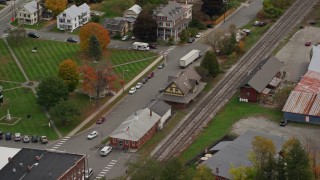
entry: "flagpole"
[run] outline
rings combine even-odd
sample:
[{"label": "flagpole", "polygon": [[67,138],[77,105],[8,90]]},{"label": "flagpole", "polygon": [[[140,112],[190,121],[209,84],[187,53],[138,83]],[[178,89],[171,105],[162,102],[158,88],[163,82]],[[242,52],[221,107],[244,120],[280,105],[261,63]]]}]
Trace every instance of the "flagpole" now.
[{"label": "flagpole", "polygon": [[128,125],[128,127],[129,139],[129,151],[130,149],[130,142],[131,144],[130,137],[130,129]]}]

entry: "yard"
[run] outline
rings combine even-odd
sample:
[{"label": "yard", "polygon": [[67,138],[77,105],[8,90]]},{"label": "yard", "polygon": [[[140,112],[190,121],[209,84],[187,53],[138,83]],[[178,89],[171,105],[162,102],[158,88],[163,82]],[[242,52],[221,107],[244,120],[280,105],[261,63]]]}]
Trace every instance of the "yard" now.
[{"label": "yard", "polygon": [[[36,103],[34,96],[30,90],[21,88],[7,91],[8,88],[18,87],[25,80],[5,46],[3,41],[1,41],[0,52],[1,53],[0,60],[0,80],[13,81],[13,83],[9,83],[0,81],[0,85],[4,87],[6,99],[3,108],[0,109],[0,116],[5,116],[8,107],[12,116],[18,116],[24,119],[14,126],[0,125],[1,130],[19,131],[24,134],[43,134],[48,135],[51,140],[57,137],[55,133],[47,128],[47,120],[40,108]],[[34,39],[27,38],[21,45],[17,46],[11,45],[15,55],[19,60],[25,70],[28,77],[33,81],[41,81],[44,77],[57,75],[59,62],[69,58],[74,60],[80,64],[85,58],[79,51],[79,45],[69,43]],[[116,50],[110,49],[102,59],[105,60],[110,59],[111,63],[115,65],[114,70],[118,75],[119,78],[122,78],[122,69],[129,70],[126,74],[125,79],[128,82],[149,65],[156,58],[156,54],[150,52],[146,52],[123,50]],[[64,127],[57,125],[64,136],[97,108],[93,106],[94,103],[89,101],[89,97],[81,93],[72,93],[69,99],[79,106],[82,113],[80,118]],[[26,115],[30,113],[32,115],[32,119],[25,120]],[[32,53],[31,50],[35,47],[37,47],[37,53]],[[102,98],[101,102],[107,101],[109,97]],[[30,122],[35,119],[38,123]]]}]

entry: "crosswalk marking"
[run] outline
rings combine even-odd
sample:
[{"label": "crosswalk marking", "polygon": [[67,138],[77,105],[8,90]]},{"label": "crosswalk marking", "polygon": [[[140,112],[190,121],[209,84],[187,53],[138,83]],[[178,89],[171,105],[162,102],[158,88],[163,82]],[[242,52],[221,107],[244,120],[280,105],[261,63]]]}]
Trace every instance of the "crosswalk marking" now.
[{"label": "crosswalk marking", "polygon": [[110,164],[106,166],[112,167],[114,166]]},{"label": "crosswalk marking", "polygon": [[112,160],[113,162],[117,162],[117,160]]},{"label": "crosswalk marking", "polygon": [[114,162],[110,162],[110,164],[117,164]]},{"label": "crosswalk marking", "polygon": [[110,167],[106,167],[104,168],[111,169],[111,167]]},{"label": "crosswalk marking", "polygon": [[103,174],[98,174],[98,176],[102,177],[106,176]]},{"label": "crosswalk marking", "polygon": [[101,171],[105,171],[108,172],[110,170],[108,169],[104,169]]},{"label": "crosswalk marking", "polygon": [[105,174],[108,172],[102,172],[104,171],[100,172],[100,173]]}]

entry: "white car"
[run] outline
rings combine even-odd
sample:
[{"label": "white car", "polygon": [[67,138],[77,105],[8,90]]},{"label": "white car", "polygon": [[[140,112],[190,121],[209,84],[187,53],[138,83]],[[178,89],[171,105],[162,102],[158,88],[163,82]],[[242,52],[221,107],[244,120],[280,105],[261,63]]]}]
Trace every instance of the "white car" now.
[{"label": "white car", "polygon": [[198,34],[197,32],[196,38],[199,38],[204,34],[200,32]]},{"label": "white car", "polygon": [[134,94],[136,92],[136,88],[134,87],[133,87],[129,90],[129,94]]},{"label": "white car", "polygon": [[128,35],[126,35],[122,37],[122,41],[126,41],[128,39]]},{"label": "white car", "polygon": [[92,139],[96,137],[97,137],[98,133],[97,131],[92,131],[88,136],[87,138],[91,140]]},{"label": "white car", "polygon": [[140,83],[136,83],[138,84],[134,87],[137,89],[140,89],[141,88],[143,84],[139,82]]},{"label": "white car", "polygon": [[136,38],[133,34],[131,37],[132,40],[135,40]]},{"label": "white car", "polygon": [[112,151],[112,147],[108,146],[106,146],[100,150],[100,155],[102,156],[106,156]]},{"label": "white car", "polygon": [[91,168],[89,168],[85,170],[85,179],[89,179],[93,174],[93,169]]}]

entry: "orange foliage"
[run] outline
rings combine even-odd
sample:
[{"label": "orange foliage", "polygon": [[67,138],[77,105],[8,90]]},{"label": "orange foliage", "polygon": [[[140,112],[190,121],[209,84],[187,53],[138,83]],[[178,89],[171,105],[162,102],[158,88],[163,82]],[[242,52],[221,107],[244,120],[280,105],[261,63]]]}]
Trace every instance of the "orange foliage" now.
[{"label": "orange foliage", "polygon": [[99,42],[101,47],[103,50],[107,47],[110,42],[109,33],[104,27],[97,23],[91,22],[89,23],[88,23],[82,27],[81,27],[79,36],[80,38],[80,47],[82,51],[86,52],[88,48],[89,41],[91,36],[94,35],[96,36]]},{"label": "orange foliage", "polygon": [[53,15],[58,15],[60,13],[64,10],[66,9],[68,2],[67,0],[45,0],[45,7],[51,10],[53,10],[51,11],[55,14]]}]

